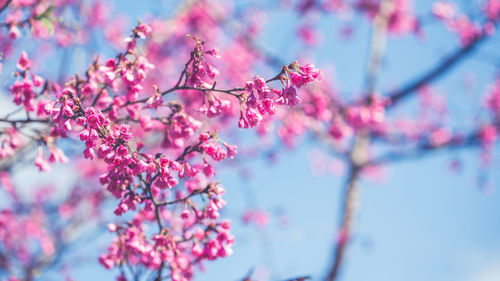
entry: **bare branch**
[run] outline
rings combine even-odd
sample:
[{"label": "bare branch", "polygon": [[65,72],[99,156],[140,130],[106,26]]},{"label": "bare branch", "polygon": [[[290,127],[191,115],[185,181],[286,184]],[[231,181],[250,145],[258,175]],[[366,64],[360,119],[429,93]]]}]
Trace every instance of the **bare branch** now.
[{"label": "bare branch", "polygon": [[478,36],[469,44],[454,51],[450,54],[446,56],[446,58],[438,63],[432,68],[416,79],[408,84],[408,85],[398,90],[396,90],[388,94],[391,101],[390,107],[392,107],[399,102],[408,97],[423,86],[432,82],[436,80],[444,75],[451,69],[469,55],[483,42],[488,38],[488,35],[484,32]]}]

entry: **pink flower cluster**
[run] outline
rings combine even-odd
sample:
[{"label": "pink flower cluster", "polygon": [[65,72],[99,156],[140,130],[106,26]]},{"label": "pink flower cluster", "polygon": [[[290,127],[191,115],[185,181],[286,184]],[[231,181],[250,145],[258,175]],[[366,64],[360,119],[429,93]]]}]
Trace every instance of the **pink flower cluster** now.
[{"label": "pink flower cluster", "polygon": [[466,14],[459,13],[457,6],[453,2],[445,1],[437,1],[432,4],[432,12],[435,17],[444,22],[447,28],[453,32],[459,34],[462,46],[467,46],[484,34],[489,35],[493,34],[495,31],[495,24],[498,20],[500,15],[500,1],[496,0],[488,0],[484,5],[483,11],[486,17],[486,21],[482,23],[479,23],[470,19]]},{"label": "pink flower cluster", "polygon": [[355,129],[359,129],[369,127],[376,127],[384,122],[385,114],[385,107],[388,105],[389,101],[376,95],[372,95],[369,104],[357,105],[351,106],[346,109],[345,118],[346,122],[350,125]]},{"label": "pink flower cluster", "polygon": [[[160,214],[169,227],[147,239],[144,234],[146,222],[155,220],[155,212],[152,206],[146,207],[134,217],[130,225],[126,226],[117,226],[113,224],[109,225],[110,232],[116,232],[117,237],[109,247],[107,253],[100,256],[99,262],[108,269],[122,265],[126,262],[135,265],[141,265],[155,271],[165,263],[170,271],[170,277],[174,280],[182,281],[191,280],[195,265],[205,259],[212,260],[232,254],[231,247],[234,243],[234,238],[230,233],[230,224],[227,220],[217,223],[212,221],[219,216],[214,214],[221,206],[220,196],[223,192],[222,187],[215,185],[209,185],[206,192],[211,202],[202,210],[198,210],[192,205],[193,215],[185,208],[178,217],[165,208],[162,208]],[[175,233],[182,228],[180,235]],[[204,222],[203,228],[198,225]]]},{"label": "pink flower cluster", "polygon": [[14,98],[13,100],[16,105],[23,105],[26,111],[35,111],[36,107],[35,103],[35,99],[38,95],[35,91],[36,88],[41,89],[44,84],[44,80],[39,76],[32,73],[29,76],[30,65],[31,67],[31,62],[28,58],[27,54],[23,51],[20,56],[17,63],[17,67],[20,71],[15,74],[19,78],[13,84],[10,88],[10,90]]},{"label": "pink flower cluster", "polygon": [[[65,23],[63,19],[64,11],[73,5],[78,4],[73,1],[58,1],[42,0],[38,1],[32,0],[14,0],[10,1],[0,1],[0,7],[5,7],[6,16],[2,26],[8,27],[8,39],[14,40],[23,36],[23,30],[31,30],[31,35],[37,38],[46,39],[54,36],[58,44],[62,46],[67,46],[74,41],[85,41],[86,33],[84,30],[76,30]],[[84,11],[84,9],[74,10],[79,12],[76,16],[87,17],[89,14],[94,15],[94,20],[90,26],[95,27],[103,23],[102,18],[97,18],[103,16],[105,12],[102,8],[102,0],[93,0],[93,6],[92,11]]]},{"label": "pink flower cluster", "polygon": [[[10,88],[15,103],[22,106],[28,117],[20,125],[15,120],[2,136],[0,158],[12,155],[21,143],[18,129],[32,122],[40,124],[40,137],[33,140],[38,150],[33,162],[40,171],[51,171],[51,163],[68,161],[68,157],[57,145],[59,140],[65,138],[79,138],[83,159],[92,162],[100,173],[98,180],[116,200],[115,216],[124,222],[110,225],[110,231],[118,235],[105,254],[100,256],[99,262],[108,269],[131,264],[157,271],[158,276],[169,274],[172,280],[191,280],[196,266],[204,260],[213,260],[231,255],[234,238],[230,232],[230,223],[221,219],[221,211],[226,203],[222,198],[225,189],[214,179],[218,164],[236,156],[237,146],[226,143],[218,132],[226,127],[224,122],[215,123],[216,118],[235,121],[238,107],[240,114],[239,127],[256,127],[265,118],[275,114],[279,106],[295,107],[300,103],[298,89],[315,81],[321,81],[324,75],[311,64],[301,66],[296,62],[284,67],[274,78],[266,80],[257,76],[242,87],[225,90],[216,87],[215,77],[220,73],[209,61],[209,57],[219,57],[217,49],[204,50],[204,42],[194,36],[195,46],[174,86],[161,92],[159,85],[172,83],[156,72],[163,70],[150,63],[149,59],[139,51],[154,44],[149,38],[154,29],[147,24],[139,23],[126,40],[125,50],[113,58],[105,60],[96,59],[82,76],[76,75],[63,84],[47,81],[31,73],[32,62],[24,51],[17,62],[16,80]],[[70,201],[56,209],[61,217],[70,218],[76,211]],[[280,80],[282,89],[273,89],[269,83]],[[151,232],[150,227],[156,224],[159,230]],[[225,95],[236,102],[224,99],[218,95]],[[122,273],[118,280],[126,280]],[[144,47],[140,39],[145,39]]]},{"label": "pink flower cluster", "polygon": [[[413,11],[413,0],[396,0],[389,4],[393,5],[392,6],[388,24],[388,31],[394,34],[405,34],[414,32],[418,31],[419,25],[418,21]],[[374,19],[379,12],[381,7],[380,6],[381,1],[377,0],[358,0],[355,4],[356,8],[367,15],[370,19]]]},{"label": "pink flower cluster", "polygon": [[[252,81],[248,81],[245,86],[245,90],[249,93],[246,97],[246,102],[241,104],[240,111],[239,127],[242,128],[254,127],[259,125],[264,115],[273,115],[276,111],[276,105],[284,105],[293,107],[300,103],[300,99],[297,94],[297,89],[314,81],[323,81],[323,73],[310,64],[300,66],[296,61],[288,66],[284,67],[282,73],[272,80],[268,81],[256,76]],[[280,80],[283,86],[281,90],[272,89],[266,84],[273,80]]]},{"label": "pink flower cluster", "polygon": [[0,243],[2,263],[14,270],[3,271],[3,276],[9,280],[22,280],[15,277],[16,273],[21,275],[25,273],[16,269],[32,268],[40,271],[50,264],[46,262],[60,257],[60,247],[67,247],[73,238],[79,238],[78,234],[74,233],[70,239],[65,233],[70,233],[74,227],[81,227],[84,215],[87,222],[96,222],[99,218],[99,208],[103,197],[101,191],[88,186],[83,188],[77,186],[68,190],[68,196],[63,200],[57,199],[58,194],[52,186],[38,186],[34,188],[29,196],[25,196],[19,188],[15,185],[8,172],[1,172],[0,177],[0,185],[3,192],[3,204],[10,202],[12,207],[3,208],[0,212]]},{"label": "pink flower cluster", "polygon": [[2,159],[10,157],[14,155],[16,150],[17,149],[21,146],[23,145],[23,140],[17,129],[15,127],[12,127],[4,129],[4,133],[1,135],[0,142],[0,159]]},{"label": "pink flower cluster", "polygon": [[500,14],[500,0],[488,0],[484,5],[484,12],[489,20],[493,22],[497,22],[499,20]]},{"label": "pink flower cluster", "polygon": [[[7,210],[3,210],[0,214],[0,240],[5,247],[5,251],[17,256],[20,262],[28,264],[31,257],[29,253],[30,243],[25,243],[28,241],[39,244],[42,251],[42,255],[50,256],[54,254],[55,250],[54,242],[42,225],[45,218],[43,214],[36,216],[27,216],[23,217],[17,215],[11,211]],[[20,236],[19,233],[29,234],[28,237],[24,235]]]},{"label": "pink flower cluster", "polygon": [[203,43],[199,38],[193,37],[195,41],[195,48],[191,55],[191,62],[186,70],[186,75],[189,77],[186,81],[188,86],[199,87],[203,87],[207,88],[210,84],[205,81],[206,78],[213,79],[219,74],[219,71],[208,62],[205,58],[204,54],[207,54],[213,57],[219,57],[217,49],[206,50],[208,51],[203,50]]},{"label": "pink flower cluster", "polygon": [[497,79],[489,88],[485,100],[485,105],[490,111],[497,121],[500,119],[500,79]]},{"label": "pink flower cluster", "polygon": [[269,224],[270,218],[269,214],[263,210],[257,209],[252,209],[248,210],[243,214],[242,219],[245,224],[253,224],[259,228],[263,228],[267,226]]}]

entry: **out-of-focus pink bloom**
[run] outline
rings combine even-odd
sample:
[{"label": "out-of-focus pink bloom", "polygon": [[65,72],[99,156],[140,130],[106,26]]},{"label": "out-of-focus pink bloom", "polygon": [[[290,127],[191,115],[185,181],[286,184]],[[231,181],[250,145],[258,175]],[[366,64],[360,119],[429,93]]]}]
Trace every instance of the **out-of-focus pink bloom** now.
[{"label": "out-of-focus pink bloom", "polygon": [[449,142],[450,141],[452,136],[448,129],[444,128],[438,128],[430,133],[429,140],[429,142],[432,146],[437,147],[441,146]]},{"label": "out-of-focus pink bloom", "polygon": [[431,8],[433,15],[442,20],[449,20],[453,18],[456,14],[458,9],[457,8],[455,4],[456,3],[445,1],[437,1],[432,4],[432,8]]},{"label": "out-of-focus pink bloom", "polygon": [[258,209],[250,209],[243,214],[242,219],[244,223],[249,224],[253,224],[259,228],[261,228],[265,227],[269,224],[270,218],[268,213],[262,210]]},{"label": "out-of-focus pink bloom", "polygon": [[40,171],[47,171],[47,172],[51,170],[50,164],[44,159],[43,154],[43,149],[40,147],[38,151],[38,153],[34,161],[36,167],[37,166],[39,170]]},{"label": "out-of-focus pink bloom", "polygon": [[28,58],[28,56],[26,52],[24,51],[22,51],[20,56],[17,62],[17,68],[21,70],[21,71],[25,71],[29,68],[31,67],[31,62]]}]

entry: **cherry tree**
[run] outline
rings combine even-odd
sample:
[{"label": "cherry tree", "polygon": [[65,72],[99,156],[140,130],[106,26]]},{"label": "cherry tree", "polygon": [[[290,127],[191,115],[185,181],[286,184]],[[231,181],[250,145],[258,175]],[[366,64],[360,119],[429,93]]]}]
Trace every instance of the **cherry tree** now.
[{"label": "cherry tree", "polygon": [[[500,0],[476,1],[467,12],[453,1],[433,1],[424,14],[416,14],[412,0],[327,0],[271,1],[253,5],[211,0],[187,1],[175,5],[174,11],[156,11],[135,22],[119,11],[123,3],[100,0],[0,0],[0,42],[3,95],[0,141],[0,182],[3,196],[0,214],[0,274],[4,280],[33,280],[51,273],[65,280],[73,280],[72,270],[80,265],[82,257],[75,257],[74,252],[106,231],[115,235],[95,260],[86,260],[114,272],[117,280],[195,280],[211,262],[232,255],[236,238],[231,231],[232,222],[223,215],[225,184],[217,178],[221,170],[264,155],[286,154],[307,138],[344,165],[346,179],[342,194],[340,223],[327,273],[308,273],[288,280],[306,280],[313,274],[330,281],[338,279],[352,235],[361,179],[384,165],[454,149],[477,147],[481,152],[477,163],[486,170],[491,162],[500,124],[500,80],[494,79],[481,95],[480,105],[484,111],[471,123],[454,122],[442,96],[433,89],[433,83],[442,78],[489,40],[494,40],[500,13]],[[342,86],[329,71],[320,70],[307,58],[321,42],[321,32],[315,25],[328,16],[346,21],[338,40],[351,40],[359,18],[371,27],[367,68],[359,70],[365,81],[358,93],[342,94]],[[425,42],[429,23],[440,25],[457,37],[454,49],[409,82],[401,81],[391,89],[380,88],[388,37]],[[267,29],[262,18],[274,11],[291,14],[297,19],[293,25],[279,27],[295,32],[286,45],[301,44],[305,52],[290,61],[284,61],[272,51],[263,47],[261,34]],[[265,228],[269,221],[268,214],[256,206],[243,215],[244,222]],[[419,101],[417,113],[402,114],[396,110],[412,100]],[[239,136],[248,132],[256,135],[257,143],[250,143]],[[28,174],[26,170],[34,167],[38,170],[31,179],[15,180]],[[241,272],[243,280],[254,280],[254,276]],[[159,2],[151,4],[159,9],[164,6]],[[240,153],[253,149],[257,153]]]}]

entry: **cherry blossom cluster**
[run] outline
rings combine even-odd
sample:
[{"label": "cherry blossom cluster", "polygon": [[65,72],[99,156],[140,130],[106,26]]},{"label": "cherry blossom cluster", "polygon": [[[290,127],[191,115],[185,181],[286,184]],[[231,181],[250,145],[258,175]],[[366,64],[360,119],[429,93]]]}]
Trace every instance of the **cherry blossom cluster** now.
[{"label": "cherry blossom cluster", "polygon": [[[0,24],[0,28],[7,28],[7,39],[12,41],[24,36],[28,33],[35,38],[44,40],[48,40],[53,37],[58,45],[65,47],[74,43],[83,44],[88,40],[88,32],[93,28],[103,27],[110,9],[106,6],[106,2],[101,0],[93,0],[86,2],[38,0],[2,0],[0,3],[0,11],[4,12],[5,16]],[[77,17],[81,18],[84,26],[89,27],[87,29],[74,25],[73,18],[67,19],[67,11],[72,9],[77,13]]]},{"label": "cherry blossom cluster", "polygon": [[[382,1],[378,0],[358,0],[354,1],[336,0],[323,1],[305,0],[301,0],[297,7],[299,12],[302,14],[317,10],[345,14],[346,18],[353,12],[358,12],[364,15],[372,21],[380,10]],[[392,34],[399,35],[411,33],[420,33],[420,23],[413,9],[414,4],[412,0],[395,0],[390,2],[391,8],[388,25],[388,31]],[[309,45],[313,45],[317,44],[317,39],[318,35],[316,35],[313,27],[309,24],[305,24],[300,27],[297,34]],[[346,28],[343,32],[348,36],[351,30]]]},{"label": "cherry blossom cluster", "polygon": [[491,160],[491,151],[494,145],[498,139],[499,130],[500,104],[500,81],[498,78],[489,88],[486,95],[484,105],[489,110],[492,117],[492,121],[481,126],[478,131],[478,135],[482,150],[482,154],[481,156],[484,163],[489,163]]},{"label": "cherry blossom cluster", "polygon": [[4,128],[4,132],[3,133],[0,137],[1,138],[0,149],[0,159],[8,158],[14,156],[14,155],[16,151],[23,143],[23,138],[19,133],[16,127],[7,127],[9,128]]},{"label": "cherry blossom cluster", "polygon": [[[154,271],[165,266],[170,272],[171,280],[190,280],[193,275],[195,265],[203,260],[213,260],[220,257],[224,257],[232,253],[231,247],[234,243],[234,238],[230,233],[230,221],[215,222],[214,218],[218,217],[217,211],[224,205],[220,198],[220,193],[224,191],[219,185],[210,184],[198,194],[206,194],[210,202],[203,210],[197,209],[195,203],[188,200],[180,215],[176,214],[162,207],[160,213],[166,223],[161,232],[148,239],[144,236],[145,223],[155,221],[155,208],[151,205],[146,207],[133,218],[129,225],[125,227],[119,226],[113,224],[109,225],[109,230],[116,233],[117,237],[106,253],[99,258],[100,263],[109,269],[117,266],[121,267],[129,265],[137,266],[139,264]],[[207,221],[202,225],[200,221]]]},{"label": "cherry blossom cluster", "polygon": [[267,226],[269,224],[270,220],[270,216],[266,211],[259,209],[249,209],[243,214],[242,219],[245,224],[253,224],[257,227],[259,228],[263,228]]},{"label": "cherry blossom cluster", "polygon": [[465,46],[470,44],[475,40],[484,34],[492,35],[495,31],[495,23],[497,22],[500,15],[500,1],[496,0],[488,0],[484,5],[483,11],[486,16],[486,21],[481,23],[480,23],[469,18],[466,14],[460,13],[457,7],[453,2],[445,1],[438,1],[433,3],[432,10],[434,16],[443,21],[448,29],[459,35],[461,42],[461,44]]},{"label": "cherry blossom cluster", "polygon": [[498,121],[500,117],[500,79],[497,79],[489,88],[486,95],[485,104],[486,108],[490,111],[496,122],[497,121]]},{"label": "cherry blossom cluster", "polygon": [[14,97],[13,101],[17,105],[23,105],[25,110],[29,112],[35,111],[37,109],[35,105],[35,100],[38,94],[42,94],[44,93],[36,93],[36,90],[43,90],[42,88],[45,84],[42,78],[29,71],[30,69],[31,63],[27,55],[23,50],[20,57],[17,62],[17,67],[19,71],[15,73],[17,79],[10,88],[10,90]]},{"label": "cherry blossom cluster", "polygon": [[21,29],[27,26],[31,27],[33,36],[45,38],[51,36],[51,30],[54,19],[53,15],[54,9],[54,5],[49,1],[33,1],[35,0],[22,1],[14,0],[12,1],[5,0],[0,3],[0,7],[4,9],[8,8],[8,12],[5,18],[3,25],[8,28],[8,35],[10,39],[15,39],[21,36]]},{"label": "cherry blossom cluster", "polygon": [[[110,225],[110,231],[117,234],[116,238],[99,260],[102,265],[109,269],[116,267],[141,266],[157,272],[159,278],[167,274],[174,280],[191,280],[196,265],[201,262],[231,255],[234,238],[230,233],[230,222],[220,220],[220,212],[225,204],[222,185],[213,179],[216,173],[215,163],[236,157],[237,146],[226,143],[219,134],[217,127],[210,129],[208,121],[221,115],[232,116],[236,106],[245,111],[245,118],[240,117],[239,127],[253,127],[258,125],[264,114],[273,115],[279,106],[294,107],[301,102],[296,89],[323,79],[322,73],[311,65],[301,66],[296,62],[284,67],[278,75],[268,80],[257,77],[242,87],[225,90],[217,88],[215,79],[219,72],[206,57],[219,57],[217,49],[205,50],[203,41],[190,35],[194,48],[175,85],[163,92],[148,79],[148,74],[157,68],[139,51],[140,39],[148,39],[153,29],[149,24],[139,23],[125,40],[125,51],[102,62],[95,60],[83,77],[76,75],[62,87],[55,82],[47,81],[31,73],[30,68],[33,63],[23,51],[17,63],[16,80],[10,88],[14,103],[22,105],[27,114],[35,114],[24,123],[36,122],[49,125],[47,135],[35,140],[39,148],[34,164],[42,171],[51,171],[51,162],[67,162],[68,158],[56,144],[59,138],[77,138],[82,142],[84,158],[102,163],[104,172],[98,181],[119,201],[113,213],[117,216],[134,216],[130,221]],[[12,155],[17,146],[15,120],[5,142],[5,155]],[[281,81],[283,87],[278,91],[267,84],[277,80]],[[147,229],[156,223],[159,231],[152,233]],[[180,101],[165,99],[167,95],[180,98]],[[236,104],[219,96],[223,95],[233,99]],[[44,147],[48,148],[50,155],[46,155]],[[159,142],[157,135],[163,136]]]},{"label": "cherry blossom cluster", "polygon": [[[413,10],[413,0],[394,0],[396,1],[387,2],[391,4],[390,10],[390,14],[388,24],[388,31],[394,34],[403,34],[417,32],[419,31],[419,23],[415,14]],[[356,2],[356,8],[366,14],[373,19],[379,11],[381,7],[381,1],[377,0],[360,0]]]},{"label": "cherry blossom cluster", "polygon": [[[240,128],[245,128],[258,126],[265,115],[271,115],[275,114],[277,105],[284,105],[293,107],[300,103],[300,99],[297,93],[297,89],[312,82],[323,80],[323,74],[311,64],[300,66],[296,61],[288,66],[285,66],[280,74],[274,78],[267,81],[260,77],[256,77],[251,81],[246,82],[245,89],[248,94],[245,96],[246,100],[241,106],[239,123],[238,124]],[[282,89],[278,90],[270,88],[267,83],[275,80],[280,80],[282,84]]]},{"label": "cherry blossom cluster", "polygon": [[[90,222],[98,222],[101,218],[101,205],[105,197],[101,189],[77,186],[69,190],[69,195],[63,200],[57,200],[57,189],[52,186],[39,186],[29,199],[22,195],[23,191],[14,184],[8,172],[2,171],[0,175],[0,182],[5,192],[4,201],[10,201],[16,208],[0,210],[0,258],[2,262],[0,269],[2,275],[12,281],[22,280],[33,273],[52,266],[66,253],[63,249],[71,249],[75,238],[81,238],[80,234],[69,236],[68,233],[76,230],[87,223],[86,228]],[[86,171],[85,173],[94,173],[94,171]]]},{"label": "cherry blossom cluster", "polygon": [[354,129],[358,129],[368,127],[375,128],[378,124],[382,124],[384,122],[385,112],[385,106],[388,105],[388,101],[376,95],[372,95],[370,103],[366,105],[354,106],[348,107],[345,114],[346,120]]}]

